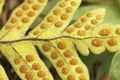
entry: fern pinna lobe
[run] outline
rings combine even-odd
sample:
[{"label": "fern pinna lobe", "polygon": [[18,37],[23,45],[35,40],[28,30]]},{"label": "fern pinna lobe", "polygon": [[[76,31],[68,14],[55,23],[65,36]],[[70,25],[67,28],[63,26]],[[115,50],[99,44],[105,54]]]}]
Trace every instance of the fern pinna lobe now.
[{"label": "fern pinna lobe", "polygon": [[[77,39],[73,42],[76,42],[74,43],[76,46],[79,52],[85,56],[89,55],[88,45],[86,44],[86,40],[90,39],[88,38],[92,39],[90,38],[95,36],[91,33],[95,32],[92,30],[99,25],[103,20],[105,14],[105,10],[104,8],[100,8],[98,9],[94,9],[96,10],[89,11],[82,16],[74,23],[67,28],[63,33],[63,35],[77,38],[80,38],[82,40],[77,40]],[[99,52],[91,51],[94,53],[98,53]],[[96,50],[100,51],[98,49],[94,49]],[[87,38],[89,39],[84,39]]]}]

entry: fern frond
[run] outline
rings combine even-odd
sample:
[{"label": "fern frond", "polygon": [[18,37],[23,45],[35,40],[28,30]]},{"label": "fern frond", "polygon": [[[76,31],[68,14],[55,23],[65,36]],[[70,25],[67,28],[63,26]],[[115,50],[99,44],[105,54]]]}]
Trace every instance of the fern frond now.
[{"label": "fern frond", "polygon": [[[21,43],[9,44],[4,44],[0,46],[0,47],[2,54],[6,57],[13,67],[18,75],[22,80],[28,80],[32,79],[33,80],[37,80],[48,79],[53,80],[53,78],[51,74],[44,63],[43,62],[39,57],[34,47],[31,42],[19,42]],[[45,6],[47,2],[47,0],[25,0],[18,8],[13,11],[10,18],[6,24],[2,29],[0,32],[1,38],[3,40],[13,40],[20,39],[24,37],[27,30],[30,26],[32,23],[41,12]],[[11,26],[8,24],[12,24]],[[7,48],[7,52],[6,50]],[[9,26],[6,26],[7,25]]]},{"label": "fern frond", "polygon": [[80,59],[77,54],[71,39],[62,38],[60,39],[54,40],[49,42],[45,42],[41,41],[40,43],[40,41],[36,42],[36,44],[43,54],[44,55],[49,59],[55,68],[59,75],[62,79],[63,80],[72,80],[70,79],[76,80],[80,80],[78,79],[85,80],[83,79],[88,80],[89,80],[89,78],[88,71],[86,67]]},{"label": "fern frond", "polygon": [[[62,39],[62,38],[59,38],[60,39],[54,40],[53,41],[52,40],[50,42],[38,42],[36,44],[42,52],[52,62],[52,64],[54,64],[54,67],[55,67],[59,75],[61,76],[61,78],[66,79],[69,77],[69,73],[67,73],[67,77],[64,76],[64,73],[62,73],[62,69],[64,69],[64,66],[67,67],[67,70],[69,70],[70,71],[70,73],[72,72],[73,74],[72,74],[73,76],[72,77],[73,79],[77,80],[77,79],[80,79],[81,78],[81,79],[84,78],[86,79],[89,80],[88,72],[86,67],[78,57],[77,53],[76,53],[75,47],[73,45],[74,44],[74,40],[65,38]],[[87,26],[87,25],[91,27],[89,30],[86,30],[87,32],[89,32],[90,30],[93,30],[94,27],[103,21],[104,13],[105,13],[105,10],[104,9],[93,10],[93,11],[91,11],[85,14],[84,16],[82,16],[82,18],[80,18],[80,20],[76,21],[75,23],[71,25],[70,27],[67,28],[70,28],[72,27],[79,22],[80,23],[82,19],[82,21],[84,21],[84,22],[82,22],[84,24],[80,26],[80,28],[79,27],[76,27],[77,28],[75,32],[77,32],[78,30],[81,30],[86,27],[85,26]],[[75,38],[78,38],[78,36],[77,36],[74,34],[73,36],[70,35],[66,35],[64,33],[68,31],[66,29],[65,32],[63,32],[63,34],[62,34],[62,30],[61,33],[59,35],[61,35],[62,34],[62,36],[69,36],[69,37],[73,37],[74,36]],[[69,55],[73,55],[73,57],[72,58],[67,58],[64,56],[65,51],[68,51],[67,54],[69,56]],[[59,58],[58,59],[53,59],[51,55],[55,55],[53,57],[59,56],[60,57],[61,56],[60,60]],[[63,67],[62,69],[59,69],[59,66],[56,66],[58,64],[58,61],[60,65],[62,65],[61,67]],[[70,64],[70,61],[73,62],[73,64],[75,63],[75,64],[78,63],[77,66],[76,65],[75,66]],[[76,72],[77,68],[79,68],[79,70],[81,70],[81,72],[78,73]],[[51,53],[54,52],[56,50],[58,51],[56,53]],[[54,30],[50,30],[50,32],[53,31],[55,32]],[[84,38],[88,37],[87,35],[86,37],[84,36]],[[49,31],[46,32],[46,34],[49,32]],[[64,49],[61,49],[59,48],[60,47]],[[79,38],[81,38],[81,36],[79,36]],[[66,45],[70,45],[66,47]],[[84,75],[84,77],[80,75]],[[84,21],[85,20],[87,19],[87,21]],[[91,35],[88,33],[88,35]],[[39,38],[41,37],[41,34]],[[49,35],[49,38],[51,35]],[[52,37],[55,37],[55,36],[52,36]],[[62,64],[64,63],[65,65]],[[100,13],[98,13],[100,11]],[[86,17],[86,15],[88,16]],[[44,35],[46,37],[46,35]],[[59,62],[61,60],[61,62]],[[75,60],[76,62],[74,62]],[[75,77],[77,75],[77,77]],[[97,22],[97,23],[94,23]],[[45,33],[45,30],[44,33]],[[94,21],[96,21],[94,22]],[[61,42],[59,43],[59,42]],[[70,53],[72,53],[70,54]],[[48,55],[48,54],[50,54]],[[63,58],[61,59],[61,58]],[[54,61],[54,60],[56,60]],[[49,15],[49,14],[48,14]],[[88,17],[88,18],[87,17]],[[93,23],[93,24],[92,24]],[[76,25],[77,26],[77,25]],[[65,29],[65,28],[64,28]],[[56,29],[55,29],[56,30]],[[57,31],[58,31],[58,30]],[[32,33],[32,32],[31,32]],[[68,34],[68,33],[67,34]],[[56,35],[56,34],[55,34]],[[75,40],[76,41],[76,40]],[[73,60],[73,61],[72,60]],[[61,72],[60,72],[61,71]],[[64,76],[64,77],[63,76]],[[82,78],[81,78],[82,77]]]},{"label": "fern frond", "polygon": [[32,42],[17,42],[19,43],[11,44],[5,44],[1,45],[0,50],[1,48],[1,51],[3,54],[8,60],[18,75],[22,80],[28,80],[32,79],[33,80],[37,80],[48,79],[53,80],[53,79],[50,72],[49,72],[47,68],[40,58],[38,56],[36,51],[34,47],[31,43]]},{"label": "fern frond", "polygon": [[66,62],[69,66],[72,72],[76,79],[74,80],[79,80],[80,79],[81,80],[85,80],[83,79],[89,80],[89,78],[88,73],[89,75],[87,68],[80,58],[77,54],[76,49],[75,51],[75,47],[72,41],[72,39],[60,38],[62,39],[58,39],[54,41],[51,41],[51,42],[56,49],[58,50],[61,55],[66,61]]},{"label": "fern frond", "polygon": [[104,8],[100,8],[98,9],[97,9],[89,11],[82,16],[75,22],[71,25],[63,32],[63,36],[68,36],[78,38],[84,39],[85,38],[92,37],[91,32],[89,32],[93,29],[99,24],[103,21],[105,13],[105,9]]},{"label": "fern frond", "polygon": [[24,42],[20,42],[12,44],[12,45],[16,51],[21,52],[19,54],[22,58],[27,64],[34,74],[34,76],[36,76],[38,77],[34,80],[39,80],[44,79],[42,80],[47,79],[53,80],[53,78],[51,74],[44,63],[43,62],[39,57],[32,43],[30,42],[22,41]]},{"label": "fern frond", "polygon": [[[36,44],[45,56],[51,61],[58,73],[61,78],[65,80],[72,80],[70,79],[76,80],[81,79],[85,79],[89,80],[89,78],[88,71],[86,67],[78,57],[78,55],[76,53],[74,49],[72,50],[74,51],[70,52],[72,56],[73,54],[73,59],[71,59],[71,64],[69,63],[69,59],[68,61],[62,54],[64,53],[59,50],[59,49],[55,47],[56,41],[56,40],[52,42],[51,41],[49,42],[37,42]],[[60,35],[69,23],[71,20],[73,14],[76,10],[79,5],[77,0],[72,1],[74,0],[66,1],[62,0],[53,8],[45,19],[40,25],[44,23],[50,23],[48,19],[53,20],[52,24],[48,27],[47,25],[48,28],[43,31],[45,32],[42,32],[41,28],[40,30],[40,26],[37,26],[33,31],[32,30],[28,36],[32,37],[32,34],[34,38],[35,37],[39,36],[37,37],[39,38],[47,38],[47,39],[56,37]],[[62,13],[59,14],[57,19],[57,17],[55,17],[56,21],[54,22],[54,17],[49,18],[52,12],[52,16],[54,12],[53,10],[55,10],[54,8],[59,7],[61,7],[62,4],[63,6],[64,4],[65,6],[62,10]],[[68,7],[69,5],[70,4],[70,6],[77,6],[75,7],[71,7],[70,10],[75,10],[70,12],[65,11],[70,7]],[[71,40],[70,41],[68,44],[72,47],[68,47],[67,49],[69,49],[74,48],[71,42]],[[63,21],[61,26],[61,23],[58,23],[60,24],[56,26],[56,22],[60,21],[59,20]],[[74,66],[70,65],[76,63],[77,62],[78,64]],[[77,3],[76,5],[72,5],[71,3],[74,3],[72,2]],[[63,15],[63,13],[64,13],[67,12],[66,15]],[[33,33],[37,32],[39,33],[35,34]],[[61,38],[58,40],[62,40]],[[74,62],[75,59],[76,62]],[[77,76],[77,77],[74,76],[78,75]],[[80,0],[79,3],[81,2]],[[62,2],[64,1],[64,3]],[[65,5],[65,4],[68,4],[66,5]],[[75,9],[72,9],[73,8]],[[64,20],[61,20],[62,19]],[[54,32],[51,32],[52,31]],[[70,44],[71,43],[71,46]]]},{"label": "fern frond", "polygon": [[13,11],[10,18],[3,28],[1,29],[0,33],[0,37],[1,41],[9,41],[23,39],[30,39],[28,38],[40,39],[42,40],[40,41],[21,41],[10,43],[0,44],[0,49],[2,53],[8,60],[15,70],[19,77],[23,80],[54,80],[53,77],[44,63],[39,57],[36,50],[34,46],[36,45],[41,51],[43,55],[45,55],[51,62],[55,68],[62,80],[89,80],[89,73],[87,68],[78,55],[76,51],[76,49],[82,54],[85,56],[89,55],[89,50],[91,50],[94,54],[98,54],[102,53],[106,49],[112,52],[120,50],[119,44],[120,26],[120,25],[115,25],[107,23],[105,24],[100,24],[103,20],[105,14],[105,10],[104,8],[100,8],[95,10],[89,11],[72,24],[68,26],[75,12],[78,8],[81,3],[81,0],[60,0],[51,10],[48,14],[39,25],[35,27],[32,31],[29,32],[27,36],[25,34],[30,27],[30,26],[36,18],[42,11],[46,5],[48,1],[49,0],[25,0],[22,4]]},{"label": "fern frond", "polygon": [[85,40],[85,44],[86,42],[89,48],[93,53],[98,54],[102,53],[106,49],[111,52],[115,52],[119,50],[120,50],[119,45],[119,40],[120,42],[119,37],[119,33],[120,25],[119,24],[115,25],[116,24],[104,23],[106,24],[102,24],[96,27],[92,32],[92,34],[93,38],[92,38]]},{"label": "fern frond", "polygon": [[53,8],[48,14],[45,18],[39,25],[35,27],[36,28],[29,33],[29,37],[36,37],[40,38],[45,39],[53,38],[59,36],[61,33],[66,27],[70,22],[71,21],[73,16],[75,12],[79,6],[81,2],[81,0],[60,0]]},{"label": "fern frond", "polygon": [[[77,39],[74,41],[74,45],[75,44],[77,49],[81,54],[85,56],[89,55],[89,51],[88,46],[84,41],[85,37],[86,38],[94,37],[92,34],[94,28],[96,27],[103,21],[105,13],[105,9],[104,8],[100,8],[98,9],[94,9],[96,10],[89,11],[81,17],[74,23],[67,28],[63,33],[64,36],[68,36],[72,37],[81,39],[82,40],[77,40]],[[99,51],[100,50],[96,49],[97,50]]]},{"label": "fern frond", "polygon": [[1,29],[0,34],[0,39],[5,40],[14,40],[23,38],[26,32],[30,26],[36,18],[42,11],[46,5],[48,1],[49,0],[25,0],[22,4],[13,11],[10,18],[4,27]]}]

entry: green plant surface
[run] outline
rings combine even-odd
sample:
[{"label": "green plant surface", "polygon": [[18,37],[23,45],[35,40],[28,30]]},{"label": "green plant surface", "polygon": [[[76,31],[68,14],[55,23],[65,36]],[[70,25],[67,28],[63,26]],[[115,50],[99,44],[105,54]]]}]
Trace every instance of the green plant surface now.
[{"label": "green plant surface", "polygon": [[118,5],[117,0],[82,0],[88,3],[93,4],[93,3],[95,4],[99,4],[102,5],[100,4],[109,5]]},{"label": "green plant surface", "polygon": [[[100,0],[94,0],[86,1],[88,0],[83,0],[83,2],[87,2],[89,4],[93,4],[95,5],[84,6],[87,4],[84,4],[80,7],[82,0],[49,0],[51,1],[45,0],[26,0],[12,12],[8,21],[3,27],[0,31],[0,49],[2,53],[12,66],[15,71],[19,77],[23,80],[45,80],[47,79],[52,80],[56,79],[54,75],[48,70],[53,67],[54,67],[57,73],[62,80],[101,80],[104,75],[110,71],[110,76],[111,80],[117,80],[119,75],[113,75],[120,69],[115,67],[119,64],[119,58],[118,52],[114,57],[114,53],[120,50],[120,26],[119,22],[120,14],[119,15],[120,10],[118,5],[114,6],[117,3],[115,2],[106,0],[103,4]],[[39,55],[43,55],[46,58],[44,62]],[[18,11],[21,10],[23,11]],[[112,60],[112,65],[111,63]]]},{"label": "green plant surface", "polygon": [[119,80],[120,78],[120,74],[119,69],[120,71],[120,65],[119,67],[120,63],[119,61],[120,57],[120,52],[117,52],[114,56],[112,60],[110,71],[110,80]]},{"label": "green plant surface", "polygon": [[[99,55],[90,54],[90,55],[86,57],[84,55],[84,58],[81,54],[80,56],[81,58],[88,68],[91,75],[93,75],[93,72],[96,72],[96,78],[95,79],[101,80],[102,77],[108,72],[109,73],[110,68],[112,59],[115,53],[111,53],[106,51],[101,54]],[[93,66],[97,65],[96,66],[96,67]]]}]

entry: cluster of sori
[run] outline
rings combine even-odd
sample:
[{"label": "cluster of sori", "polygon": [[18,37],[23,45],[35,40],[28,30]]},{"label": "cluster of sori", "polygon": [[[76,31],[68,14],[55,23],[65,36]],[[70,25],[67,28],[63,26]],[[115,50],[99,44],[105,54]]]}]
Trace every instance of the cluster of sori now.
[{"label": "cluster of sori", "polygon": [[[21,43],[7,44],[0,44],[0,49],[2,53],[8,60],[13,67],[16,72],[18,75],[22,80],[53,80],[53,78],[51,74],[46,66],[43,62],[39,57],[36,50],[35,49],[31,42],[19,42]],[[33,22],[39,15],[42,11],[46,5],[48,1],[46,0],[26,0],[12,12],[10,17],[8,21],[0,31],[0,35],[1,41],[4,40],[4,41],[9,40],[14,40],[24,38],[25,34],[27,30]],[[7,80],[6,78],[5,80]]]},{"label": "cluster of sori", "polygon": [[[82,62],[76,52],[74,48],[74,46],[71,39],[61,38],[59,39],[48,41],[37,41],[34,43],[40,50],[43,54],[44,55],[50,60],[56,70],[58,74],[61,78],[63,80],[89,80],[89,75],[88,71],[86,67]],[[40,24],[28,34],[28,37],[33,38],[45,39],[54,38],[60,36],[65,29],[67,27],[71,20],[73,15],[81,2],[80,0],[60,0],[56,5],[48,14]]]},{"label": "cluster of sori", "polygon": [[[54,80],[53,75],[52,75],[47,67],[41,59],[38,54],[34,46],[37,46],[43,55],[47,58],[48,58],[56,70],[58,74],[62,80],[89,80],[89,73],[87,68],[78,55],[76,51],[78,50],[79,52],[85,56],[89,55],[89,50],[91,50],[94,54],[98,54],[102,53],[105,49],[107,49],[112,52],[120,50],[119,49],[119,44],[120,26],[118,25],[113,25],[108,23],[100,24],[103,20],[105,13],[105,9],[101,8],[95,10],[89,11],[81,17],[78,20],[71,24],[70,23],[76,10],[77,10],[81,2],[81,0],[60,0],[50,11],[45,17],[42,22],[41,22],[32,30],[28,32],[28,35],[25,35],[27,31],[30,27],[34,20],[35,20],[45,7],[48,1],[46,0],[26,0],[12,12],[10,17],[8,21],[0,31],[0,37],[1,41],[8,41],[15,40],[32,38],[41,39],[46,39],[47,41],[43,40],[39,41],[24,41],[2,44],[0,44],[0,49],[2,53],[8,60],[11,64],[18,75],[22,80]],[[0,8],[2,8],[4,1],[5,0],[0,0]]]},{"label": "cluster of sori", "polygon": [[42,11],[46,5],[48,1],[46,0],[25,0],[23,3],[12,12],[8,21],[1,30],[0,33],[0,39],[3,40],[9,40],[22,39],[20,38],[24,37],[25,33],[30,26],[36,18],[36,17],[40,16],[39,15]]},{"label": "cluster of sori", "polygon": [[[96,10],[89,11],[86,13],[81,17],[74,23],[67,28],[62,34],[64,35],[62,36],[68,36],[74,38],[73,42],[75,45],[79,52],[85,56],[87,56],[89,54],[89,50],[88,47],[89,47],[87,43],[86,43],[89,39],[89,37],[91,41],[91,37],[93,37],[95,36],[91,33],[93,33],[93,29],[100,24],[103,20],[105,14],[105,10],[104,8],[100,8],[98,9],[94,9]],[[90,47],[91,49],[91,46]]]},{"label": "cluster of sori", "polygon": [[68,27],[63,33],[64,36],[68,36],[72,38],[74,38],[74,40],[73,41],[76,46],[76,47],[80,53],[84,55],[85,56],[89,55],[90,49],[91,51],[91,52],[95,54],[99,54],[103,53],[106,49],[111,52],[115,52],[119,50],[120,49],[119,46],[120,39],[119,41],[120,30],[120,26],[119,24],[115,24],[105,23],[100,24],[103,20],[105,12],[105,10],[101,8],[99,9],[87,12],[84,16],[82,16],[79,20]]},{"label": "cluster of sori", "polygon": [[60,0],[55,6],[48,14],[44,19],[39,25],[34,28],[36,29],[34,29],[30,32],[28,36],[31,37],[36,37],[40,38],[45,39],[53,38],[59,36],[61,33],[66,27],[70,22],[73,16],[73,15],[79,6],[81,2],[81,0]]}]

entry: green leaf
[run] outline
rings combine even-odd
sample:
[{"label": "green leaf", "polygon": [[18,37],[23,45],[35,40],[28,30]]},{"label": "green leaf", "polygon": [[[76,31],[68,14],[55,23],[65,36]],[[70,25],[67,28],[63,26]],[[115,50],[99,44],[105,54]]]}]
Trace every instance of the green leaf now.
[{"label": "green leaf", "polygon": [[46,7],[43,12],[43,14],[48,14],[48,13],[55,5],[59,0],[49,0],[49,1]]},{"label": "green leaf", "polygon": [[120,6],[120,0],[117,0],[119,4]]},{"label": "green leaf", "polygon": [[118,52],[117,52],[113,58],[110,70],[110,80],[120,80],[120,51]]},{"label": "green leaf", "polygon": [[111,5],[117,5],[118,4],[116,0],[82,0],[88,3],[94,4],[92,3],[98,4]]},{"label": "green leaf", "polygon": [[[99,55],[95,55],[91,53],[90,55],[86,57],[82,56],[80,56],[84,63],[85,63],[89,70],[90,74],[94,72],[93,71],[95,72],[95,69],[94,71],[93,66],[96,67],[94,66],[96,62],[97,67],[96,65],[97,70],[96,71],[96,76],[97,80],[101,80],[101,77],[103,77],[105,73],[106,74],[108,72],[109,72],[111,61],[114,54],[115,53],[111,53],[106,51],[105,52]],[[99,65],[97,65],[97,64],[98,64]]]}]

